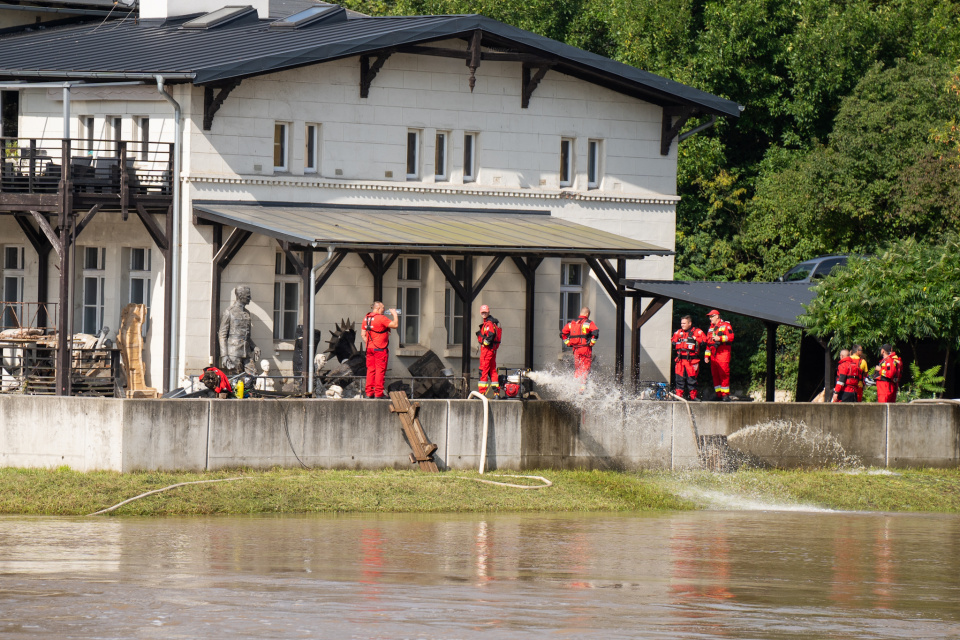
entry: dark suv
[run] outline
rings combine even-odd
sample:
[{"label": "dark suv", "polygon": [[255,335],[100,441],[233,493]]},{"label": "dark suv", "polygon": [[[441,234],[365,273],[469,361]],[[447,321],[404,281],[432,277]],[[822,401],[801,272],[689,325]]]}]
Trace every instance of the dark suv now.
[{"label": "dark suv", "polygon": [[799,282],[797,283],[809,282],[820,279],[826,276],[836,267],[846,265],[849,255],[829,255],[815,258],[801,263],[791,269],[777,280],[780,282]]}]

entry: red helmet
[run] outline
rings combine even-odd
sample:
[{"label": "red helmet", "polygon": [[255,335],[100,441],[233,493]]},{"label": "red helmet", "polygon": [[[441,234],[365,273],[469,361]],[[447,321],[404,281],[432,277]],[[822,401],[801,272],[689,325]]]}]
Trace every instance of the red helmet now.
[{"label": "red helmet", "polygon": [[485,313],[483,312],[489,313],[490,311],[489,306],[485,304],[480,306],[480,313]]}]

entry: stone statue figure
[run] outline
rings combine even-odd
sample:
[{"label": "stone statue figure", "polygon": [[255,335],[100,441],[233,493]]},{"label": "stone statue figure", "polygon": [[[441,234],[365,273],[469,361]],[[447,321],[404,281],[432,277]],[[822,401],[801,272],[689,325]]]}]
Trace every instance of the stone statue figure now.
[{"label": "stone statue figure", "polygon": [[218,334],[221,357],[221,370],[230,375],[238,374],[250,364],[260,359],[260,349],[256,347],[251,338],[251,315],[246,308],[251,300],[250,288],[246,286],[239,286],[234,289],[235,301],[221,316]]}]

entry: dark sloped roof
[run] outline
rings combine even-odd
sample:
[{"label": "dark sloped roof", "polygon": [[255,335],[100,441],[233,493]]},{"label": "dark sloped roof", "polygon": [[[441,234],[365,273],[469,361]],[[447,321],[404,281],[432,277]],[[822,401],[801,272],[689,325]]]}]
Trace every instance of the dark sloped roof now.
[{"label": "dark sloped roof", "polygon": [[[374,207],[235,202],[195,202],[193,211],[198,218],[228,225],[301,245],[314,244],[355,251],[445,251],[490,254],[525,255],[529,253],[554,256],[608,256],[640,258],[650,255],[671,255],[671,251],[640,241],[589,227],[544,213],[411,207]],[[482,226],[484,233],[476,232]]]},{"label": "dark sloped roof", "polygon": [[[268,27],[270,20],[257,20],[255,14],[206,31],[178,28],[192,15],[157,23],[127,21],[104,24],[84,24],[10,36],[0,40],[0,77],[20,79],[40,77],[94,77],[99,73],[162,74],[191,75],[195,84],[205,84],[274,72],[409,45],[465,36],[481,29],[485,42],[556,60],[556,70],[662,106],[688,106],[710,114],[739,117],[740,107],[734,102],[479,15],[388,17],[367,17],[351,14],[346,21],[322,22],[300,29],[281,30]],[[299,4],[290,0],[291,8]]]},{"label": "dark sloped roof", "polygon": [[651,296],[663,296],[676,300],[680,300],[716,309],[723,312],[730,312],[780,324],[798,327],[802,326],[796,318],[806,312],[802,305],[810,303],[815,296],[809,283],[747,283],[737,282],[637,280],[623,279],[621,283],[632,289]]}]

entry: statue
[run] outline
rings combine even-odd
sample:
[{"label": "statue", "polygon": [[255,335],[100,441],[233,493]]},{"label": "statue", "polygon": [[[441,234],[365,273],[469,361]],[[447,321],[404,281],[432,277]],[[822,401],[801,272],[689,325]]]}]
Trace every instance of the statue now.
[{"label": "statue", "polygon": [[[131,398],[154,398],[158,395],[157,390],[146,386],[144,375],[142,326],[146,313],[146,308],[143,304],[131,303],[125,306],[121,312],[120,327],[117,336],[117,340],[126,376],[126,397]],[[98,337],[97,345],[103,344],[106,340],[105,336],[109,329],[105,326]]]},{"label": "statue", "polygon": [[260,350],[253,342],[251,338],[251,316],[245,307],[251,302],[251,295],[249,286],[239,286],[234,289],[235,301],[221,316],[218,334],[221,357],[221,369],[229,375],[234,375],[246,369],[247,365],[251,364],[260,359]]},{"label": "statue", "polygon": [[261,391],[275,391],[275,381],[270,377],[271,367],[271,362],[265,359],[260,362],[262,373],[257,377],[255,389]]}]

